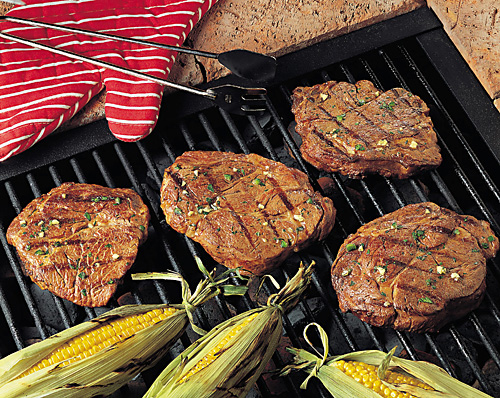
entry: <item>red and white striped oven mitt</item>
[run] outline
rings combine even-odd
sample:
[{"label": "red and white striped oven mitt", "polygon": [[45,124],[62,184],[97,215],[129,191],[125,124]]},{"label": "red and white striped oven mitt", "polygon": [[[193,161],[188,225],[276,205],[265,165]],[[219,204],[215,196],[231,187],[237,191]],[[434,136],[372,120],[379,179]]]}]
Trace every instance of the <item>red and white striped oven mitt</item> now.
[{"label": "red and white striped oven mitt", "polygon": [[[49,134],[71,117],[105,86],[107,90],[105,112],[111,132],[119,139],[125,141],[136,141],[148,135],[156,124],[163,91],[162,86],[48,52],[0,39],[0,162],[27,149]],[[13,8],[7,15],[92,30],[180,46],[193,27],[216,0],[26,0],[27,5]],[[30,27],[2,21],[0,27],[4,32],[113,63],[160,77],[166,78],[175,60],[176,52],[41,28]]]}]

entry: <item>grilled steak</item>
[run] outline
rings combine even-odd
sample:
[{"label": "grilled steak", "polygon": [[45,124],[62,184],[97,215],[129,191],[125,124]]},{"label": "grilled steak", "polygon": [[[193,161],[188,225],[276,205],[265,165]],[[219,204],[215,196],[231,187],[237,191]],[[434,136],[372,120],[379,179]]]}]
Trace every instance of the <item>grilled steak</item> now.
[{"label": "grilled steak", "polygon": [[364,225],[344,242],[332,267],[332,281],[342,312],[349,310],[362,320],[376,326],[391,326],[397,329],[422,332],[439,330],[447,323],[463,316],[479,306],[485,291],[486,260],[495,256],[500,244],[487,222],[478,220],[471,216],[463,216],[430,202],[426,202],[407,206]]},{"label": "grilled steak", "polygon": [[139,245],[146,240],[149,217],[148,209],[137,194],[129,189],[114,189],[88,184],[65,183],[33,201],[13,220],[7,231],[8,242],[15,246],[26,272],[38,286],[79,305],[93,307],[105,305],[116,290],[117,284],[134,262]]},{"label": "grilled steak", "polygon": [[314,191],[305,174],[297,170],[254,154],[246,155],[230,153],[194,151],[185,153],[176,159],[173,165],[166,169],[161,190],[161,205],[169,225],[177,231],[200,243],[215,260],[230,268],[241,267],[245,270],[258,275],[268,272],[278,265],[290,254],[307,246],[314,240],[323,239],[331,230],[334,224],[335,212],[332,201]]},{"label": "grilled steak", "polygon": [[339,172],[350,177],[361,177],[371,173],[405,178],[424,170],[435,168],[440,165],[442,159],[437,144],[437,140],[427,105],[417,96],[401,88],[397,88],[380,93],[370,81],[359,81],[354,85],[349,83],[331,81],[310,87],[299,87],[294,90],[292,111],[297,123],[296,130],[302,138],[301,153],[306,160],[319,169],[331,172]]}]

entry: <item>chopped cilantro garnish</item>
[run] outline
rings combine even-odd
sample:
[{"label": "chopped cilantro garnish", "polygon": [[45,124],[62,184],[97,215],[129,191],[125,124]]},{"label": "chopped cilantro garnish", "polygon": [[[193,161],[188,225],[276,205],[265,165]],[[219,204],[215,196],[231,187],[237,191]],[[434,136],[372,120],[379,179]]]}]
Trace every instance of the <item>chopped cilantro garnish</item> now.
[{"label": "chopped cilantro garnish", "polygon": [[433,304],[432,298],[431,300],[429,297],[422,297],[424,298],[419,298],[418,300],[419,304],[421,302],[426,303]]},{"label": "chopped cilantro garnish", "polygon": [[77,276],[82,279],[85,279],[87,276],[85,272],[80,272]]},{"label": "chopped cilantro garnish", "polygon": [[353,243],[350,243],[346,245],[346,251],[349,252],[357,249],[357,245]]}]

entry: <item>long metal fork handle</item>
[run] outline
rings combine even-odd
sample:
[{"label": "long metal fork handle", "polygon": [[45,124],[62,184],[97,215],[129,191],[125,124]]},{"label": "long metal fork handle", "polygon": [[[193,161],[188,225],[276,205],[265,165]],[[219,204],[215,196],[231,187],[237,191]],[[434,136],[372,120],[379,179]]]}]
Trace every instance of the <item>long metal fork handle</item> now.
[{"label": "long metal fork handle", "polygon": [[0,20],[18,23],[31,26],[48,28],[67,32],[83,34],[94,37],[108,39],[153,47],[171,50],[209,58],[217,58],[219,54],[177,46],[170,45],[154,42],[120,36],[111,34],[96,32],[78,28],[61,26],[61,25],[29,20],[22,18],[6,16],[0,16]]},{"label": "long metal fork handle", "polygon": [[135,77],[152,81],[161,85],[167,86],[201,96],[214,100],[216,96],[206,91],[193,87],[185,86],[138,71],[132,70],[103,61],[88,57],[65,50],[55,48],[50,46],[25,39],[6,33],[0,31],[0,37],[6,39],[39,49],[45,50],[74,59],[90,63],[94,65],[123,73]]}]

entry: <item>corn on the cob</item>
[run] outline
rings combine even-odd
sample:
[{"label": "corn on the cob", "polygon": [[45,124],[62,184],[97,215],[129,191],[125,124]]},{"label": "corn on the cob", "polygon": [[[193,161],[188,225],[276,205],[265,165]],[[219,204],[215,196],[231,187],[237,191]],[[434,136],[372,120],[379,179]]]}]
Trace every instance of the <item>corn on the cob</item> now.
[{"label": "corn on the cob", "polygon": [[283,288],[280,292],[269,297],[267,305],[238,315],[217,326],[190,346],[178,357],[168,365],[145,394],[144,398],[203,398],[244,397],[253,386],[276,349],[282,334],[282,316],[285,311],[295,306],[311,280],[312,264],[307,269],[301,265],[298,272]]},{"label": "corn on the cob", "polygon": [[406,360],[393,356],[396,347],[387,354],[376,350],[370,350],[360,351],[333,357],[328,357],[328,338],[325,331],[318,324],[314,323],[307,326],[304,332],[304,338],[308,341],[306,330],[313,325],[317,327],[320,334],[324,352],[321,358],[302,349],[291,348],[287,350],[295,355],[293,363],[285,367],[280,374],[285,375],[294,370],[303,370],[309,374],[301,386],[305,389],[310,378],[317,377],[335,398],[378,398],[382,397],[401,398],[493,398],[488,395],[449,376],[444,370],[437,366],[427,362]]},{"label": "corn on the cob", "polygon": [[[22,397],[26,398],[51,397],[91,397],[111,394],[142,371],[156,364],[185,330],[192,318],[192,313],[196,307],[220,292],[227,294],[243,294],[246,288],[225,284],[229,278],[229,271],[214,279],[199,262],[200,268],[208,278],[199,283],[195,292],[191,294],[188,284],[180,275],[171,273],[151,276],[182,281],[182,289],[183,303],[178,305],[136,305],[120,307],[104,314],[94,319],[61,332],[49,338],[10,355],[0,360],[0,389],[2,398]],[[152,277],[149,275],[136,278],[143,279]]]},{"label": "corn on the cob", "polygon": [[[362,384],[369,389],[377,393],[382,397],[395,398],[418,398],[408,393],[406,393],[387,387],[377,375],[377,367],[362,362],[338,360],[330,364],[330,366],[334,366],[353,379],[357,382]],[[385,381],[390,384],[407,384],[417,386],[423,389],[431,390],[432,388],[419,380],[413,377],[393,371],[387,371]]]},{"label": "corn on the cob", "polygon": [[73,338],[56,349],[43,359],[32,366],[19,377],[23,377],[34,372],[54,364],[58,363],[63,367],[81,359],[89,357],[112,345],[120,342],[141,330],[156,324],[170,316],[179,309],[171,307],[165,307],[163,308],[156,308],[145,313],[136,315],[131,315],[104,323],[104,324],[83,334]]}]

